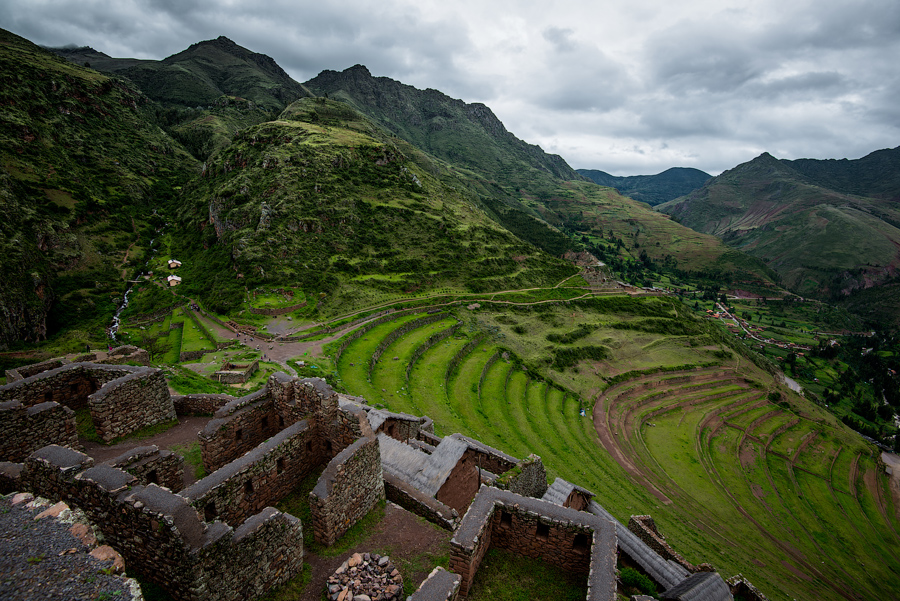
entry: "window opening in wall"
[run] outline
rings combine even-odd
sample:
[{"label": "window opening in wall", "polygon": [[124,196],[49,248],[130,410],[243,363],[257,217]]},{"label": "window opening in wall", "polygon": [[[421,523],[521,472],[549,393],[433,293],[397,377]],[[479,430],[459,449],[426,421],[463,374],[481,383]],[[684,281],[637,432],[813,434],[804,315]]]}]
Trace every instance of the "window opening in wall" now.
[{"label": "window opening in wall", "polygon": [[326,443],[326,451],[330,453],[332,450],[332,444],[330,440],[326,440],[325,445]]},{"label": "window opening in wall", "polygon": [[242,428],[241,430],[240,428],[235,431],[235,437],[236,441],[241,441],[242,439]]},{"label": "window opening in wall", "polygon": [[501,512],[500,526],[504,528],[508,528],[512,526],[512,518],[511,514],[505,511]]},{"label": "window opening in wall", "polygon": [[263,416],[261,422],[262,429],[268,429],[269,426],[268,417]]},{"label": "window opening in wall", "polygon": [[313,451],[312,450],[312,443],[311,441],[307,441],[306,444],[306,450],[309,452]]},{"label": "window opening in wall", "polygon": [[205,521],[214,521],[218,517],[214,502],[210,501],[212,502],[207,503],[204,509],[204,517]]},{"label": "window opening in wall", "polygon": [[157,471],[155,470],[151,470],[146,476],[148,483],[151,483],[158,484],[158,478]]},{"label": "window opening in wall", "polygon": [[536,537],[540,540],[546,540],[549,538],[550,528],[548,524],[538,523],[536,530]]},{"label": "window opening in wall", "polygon": [[280,474],[284,471],[284,458],[278,458],[276,462],[277,473]]},{"label": "window opening in wall", "polygon": [[390,424],[388,427],[387,432],[388,436],[393,437],[395,432],[395,424]]},{"label": "window opening in wall", "polygon": [[244,490],[246,494],[250,494],[254,492],[253,484],[251,480],[247,480],[244,484]]},{"label": "window opening in wall", "polygon": [[279,427],[283,428],[285,425],[284,417],[283,416],[279,416]]},{"label": "window opening in wall", "polygon": [[573,548],[576,550],[583,551],[587,550],[588,546],[588,535],[581,533],[575,536],[573,544]]},{"label": "window opening in wall", "polygon": [[44,397],[44,402],[51,402],[53,399],[53,392],[49,390],[45,392]]}]

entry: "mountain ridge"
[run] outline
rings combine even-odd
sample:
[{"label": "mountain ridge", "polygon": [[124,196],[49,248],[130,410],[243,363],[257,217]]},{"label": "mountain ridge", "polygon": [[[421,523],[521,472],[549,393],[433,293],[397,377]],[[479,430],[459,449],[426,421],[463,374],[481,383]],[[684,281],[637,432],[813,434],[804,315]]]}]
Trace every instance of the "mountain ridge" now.
[{"label": "mountain ridge", "polygon": [[578,173],[600,185],[615,188],[622,194],[653,206],[669,201],[689,193],[701,186],[713,176],[694,168],[673,167],[655,175],[621,176],[614,176],[601,170],[591,169],[575,169]]}]

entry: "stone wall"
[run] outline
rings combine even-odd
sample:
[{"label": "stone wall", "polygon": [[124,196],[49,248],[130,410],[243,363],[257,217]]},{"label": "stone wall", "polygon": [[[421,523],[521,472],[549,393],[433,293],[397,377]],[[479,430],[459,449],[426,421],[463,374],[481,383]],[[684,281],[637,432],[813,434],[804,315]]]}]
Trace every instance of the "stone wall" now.
[{"label": "stone wall", "polygon": [[302,528],[297,518],[269,508],[249,519],[236,531],[221,522],[205,523],[183,497],[155,485],[141,486],[133,476],[107,465],[90,467],[90,457],[61,447],[45,447],[31,456],[26,462],[23,479],[34,493],[56,500],[64,500],[84,510],[92,521],[99,526],[107,542],[123,555],[128,566],[147,579],[158,584],[177,601],[233,601],[257,598],[271,588],[280,585],[301,570],[303,553]]},{"label": "stone wall", "polygon": [[419,516],[451,532],[455,530],[460,520],[459,513],[454,509],[416,489],[406,482],[386,472],[383,474],[386,498],[390,501]]},{"label": "stone wall", "polygon": [[19,367],[20,368],[10,369],[5,371],[6,381],[8,383],[16,382],[48,370],[59,368],[68,363],[67,359],[59,358],[54,358],[46,361]]},{"label": "stone wall", "polygon": [[451,437],[465,442],[475,454],[476,464],[482,469],[497,474],[502,474],[514,468],[519,464],[519,460],[499,450],[484,444],[477,440],[458,434],[453,434]]},{"label": "stone wall", "polygon": [[114,467],[122,470],[135,477],[141,485],[156,484],[175,492],[180,491],[184,485],[184,457],[167,450],[160,450],[156,445],[137,447],[108,462]]},{"label": "stone wall", "polygon": [[708,570],[706,566],[700,567],[694,566],[668,545],[664,537],[660,534],[652,517],[648,515],[640,515],[636,516],[631,516],[627,528],[656,553],[665,559],[677,562],[690,572],[707,571],[713,571],[710,565]]},{"label": "stone wall", "polygon": [[176,414],[179,416],[212,416],[220,409],[229,403],[235,400],[235,397],[224,394],[191,394],[189,395],[173,395],[172,399]]},{"label": "stone wall", "polygon": [[332,545],[355,523],[369,512],[377,503],[385,498],[385,492],[378,439],[374,436],[359,439],[331,460],[310,495],[310,504],[313,528],[316,542],[328,546]]},{"label": "stone wall", "polygon": [[108,383],[89,396],[88,404],[97,434],[105,443],[148,426],[175,420],[176,414],[162,370],[154,368],[138,368],[138,370]]},{"label": "stone wall", "polygon": [[512,469],[501,475],[495,483],[496,487],[524,496],[538,498],[542,498],[548,487],[546,471],[539,456],[533,454],[522,460]]},{"label": "stone wall", "polygon": [[458,595],[461,580],[458,575],[448,571],[441,567],[436,567],[420,585],[418,589],[411,596],[407,598],[407,601],[454,601]]},{"label": "stone wall", "polygon": [[222,383],[233,384],[243,383],[251,378],[258,368],[258,360],[256,360],[244,367],[235,365],[232,370],[222,370],[213,373],[212,378]]},{"label": "stone wall", "polygon": [[278,432],[284,426],[276,413],[274,401],[269,396],[267,387],[256,392],[231,401],[216,412],[199,436],[204,466],[211,473],[241,456]]},{"label": "stone wall", "polygon": [[110,351],[105,359],[99,360],[98,363],[114,365],[120,365],[128,363],[137,363],[143,365],[150,365],[150,357],[148,351],[132,345],[124,345],[115,348]]},{"label": "stone wall", "polygon": [[0,402],[0,461],[21,462],[34,451],[47,445],[56,444],[73,448],[79,448],[75,415],[71,409],[54,402],[41,403],[27,408],[18,401]]},{"label": "stone wall", "polygon": [[106,383],[146,368],[129,366],[112,366],[93,363],[73,363],[39,373],[21,380],[0,386],[0,401],[19,400],[26,406],[53,401],[76,410],[87,406],[89,396]]},{"label": "stone wall", "polygon": [[614,525],[610,521],[588,514],[483,485],[451,541],[450,570],[461,577],[460,596],[467,596],[481,561],[489,548],[496,547],[557,566],[566,571],[587,577],[589,600],[616,600],[616,581],[615,572],[617,544]]},{"label": "stone wall", "polygon": [[481,484],[479,471],[476,459],[476,453],[470,448],[461,457],[435,495],[436,499],[463,514],[477,493]]},{"label": "stone wall", "polygon": [[240,457],[212,473],[181,492],[194,508],[203,513],[206,520],[220,519],[233,526],[239,525],[251,515],[270,505],[277,503],[301,483],[321,462],[321,457],[317,452],[317,446],[313,445],[314,433],[306,420],[294,424]]}]

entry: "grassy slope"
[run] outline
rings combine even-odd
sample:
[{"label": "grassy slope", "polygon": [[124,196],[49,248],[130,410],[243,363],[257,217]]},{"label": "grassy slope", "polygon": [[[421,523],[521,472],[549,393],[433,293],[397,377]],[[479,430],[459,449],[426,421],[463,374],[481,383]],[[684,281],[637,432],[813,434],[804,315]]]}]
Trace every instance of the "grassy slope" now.
[{"label": "grassy slope", "polygon": [[[597,492],[600,502],[622,520],[636,513],[652,513],[673,545],[693,562],[711,561],[726,575],[742,571],[772,599],[807,597],[838,599],[859,590],[862,599],[874,595],[873,582],[892,587],[895,560],[890,550],[896,539],[880,512],[874,486],[862,485],[864,470],[853,471],[849,457],[868,457],[869,447],[824,411],[795,396],[790,405],[776,406],[765,400],[765,389],[753,381],[772,385],[770,378],[745,361],[725,360],[725,366],[738,367],[739,378],[726,372],[695,383],[674,383],[604,403],[617,427],[623,450],[654,488],[628,474],[602,447],[590,419],[578,416],[579,407],[589,406],[602,387],[601,375],[620,373],[637,366],[635,356],[647,358],[641,366],[671,366],[720,360],[700,324],[692,334],[676,336],[609,327],[615,323],[638,324],[649,315],[675,314],[676,306],[665,300],[605,299],[601,302],[487,311],[455,311],[468,330],[492,333],[466,356],[448,381],[445,367],[473,335],[461,333],[428,349],[417,362],[407,385],[402,361],[422,341],[450,320],[410,332],[395,341],[373,370],[370,385],[365,367],[372,348],[401,322],[384,324],[349,346],[338,367],[347,389],[394,409],[432,416],[443,435],[459,430],[517,456],[539,453],[550,471]],[[609,360],[581,363],[575,371],[555,372],[540,363],[547,334],[563,334],[582,322],[601,326],[571,345],[607,344],[612,350]],[[505,347],[514,353],[486,368],[491,357]],[[715,410],[722,410],[728,424],[708,422]],[[818,438],[798,451],[812,431]],[[663,503],[653,490],[659,491],[673,503]],[[649,376],[650,381],[678,376]]]},{"label": "grassy slope", "polygon": [[[185,179],[194,162],[174,141],[146,119],[147,99],[121,82],[66,61],[10,33],[0,31],[0,64],[3,75],[0,98],[4,106],[0,120],[0,193],[5,198],[0,202],[2,258],[0,264],[4,285],[0,297],[7,316],[0,328],[0,341],[36,339],[61,328],[80,326],[100,333],[115,306],[111,301],[122,292],[121,270],[139,264],[156,225],[148,216],[152,207],[165,204],[173,187]],[[51,306],[55,308],[45,329],[44,319]]]}]

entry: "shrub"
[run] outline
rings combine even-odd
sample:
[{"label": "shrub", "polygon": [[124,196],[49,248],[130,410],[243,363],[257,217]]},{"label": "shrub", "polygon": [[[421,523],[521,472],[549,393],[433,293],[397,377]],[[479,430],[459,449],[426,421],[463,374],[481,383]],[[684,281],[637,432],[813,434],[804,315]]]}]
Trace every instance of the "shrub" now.
[{"label": "shrub", "polygon": [[656,593],[656,586],[649,577],[632,568],[622,568],[619,573],[619,577],[623,585],[626,589],[631,588],[636,588],[642,593],[653,595]]}]

